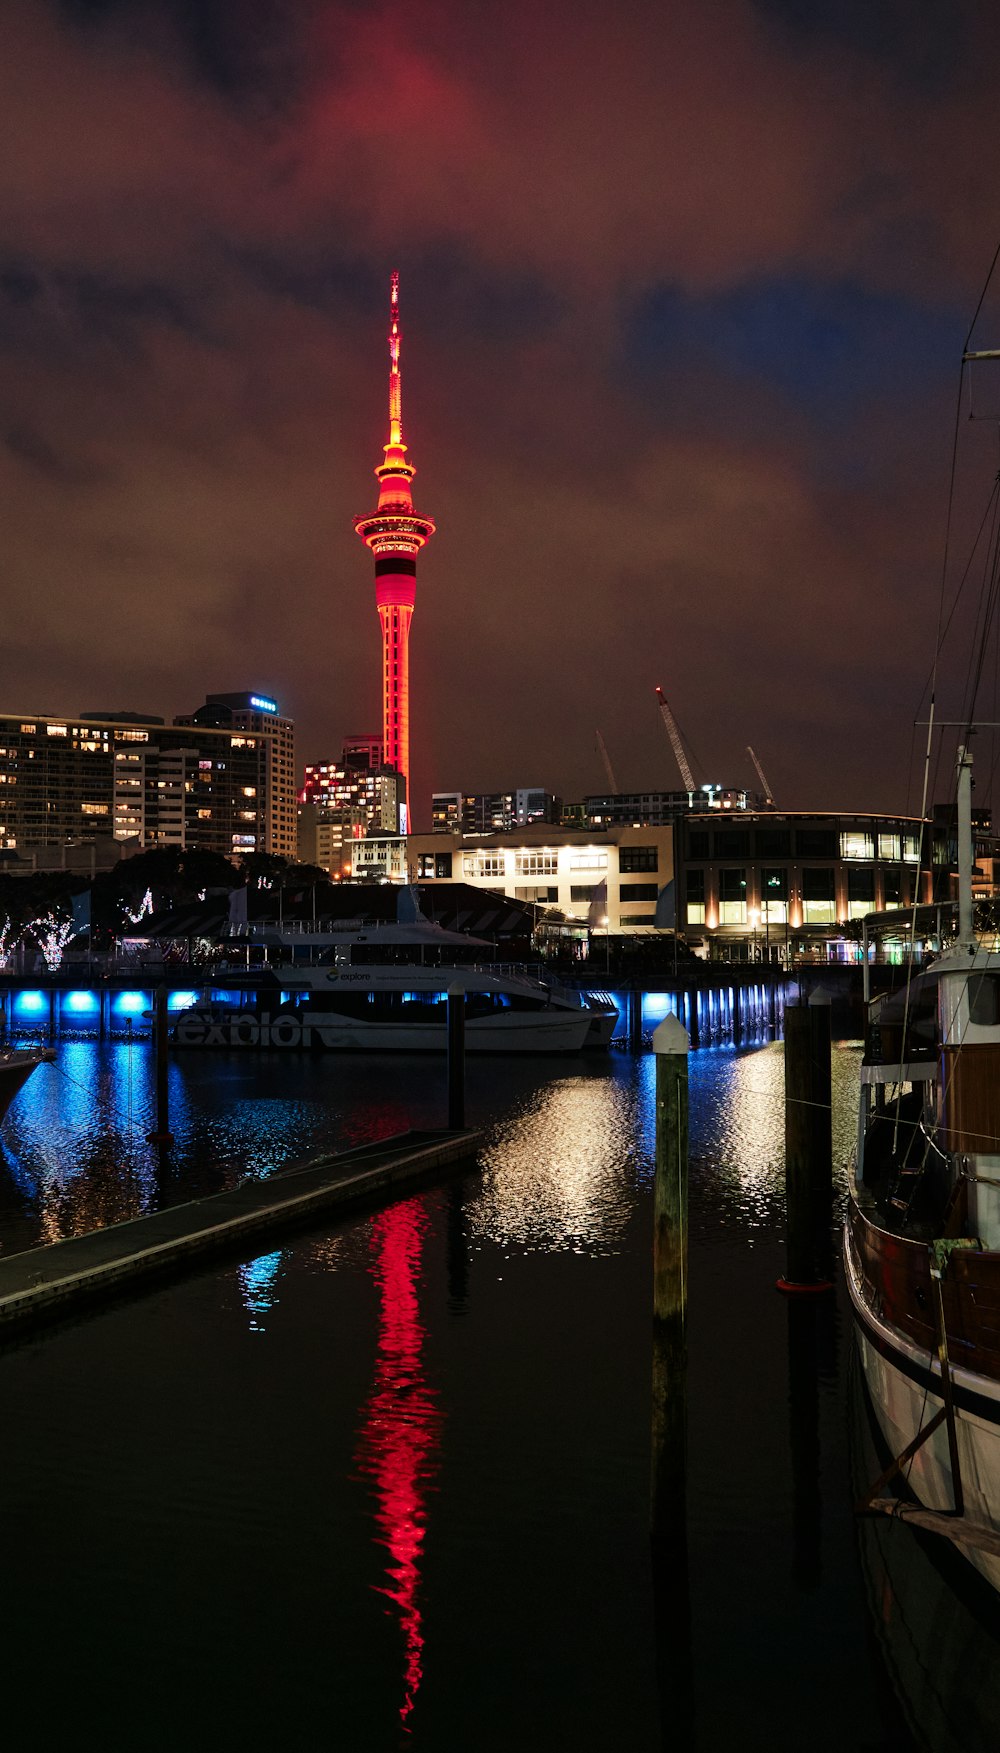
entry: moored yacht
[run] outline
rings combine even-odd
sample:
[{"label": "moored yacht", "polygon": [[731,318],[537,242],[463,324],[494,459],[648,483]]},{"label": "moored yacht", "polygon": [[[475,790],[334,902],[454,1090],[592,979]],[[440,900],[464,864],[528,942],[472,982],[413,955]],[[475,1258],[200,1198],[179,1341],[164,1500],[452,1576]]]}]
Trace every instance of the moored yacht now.
[{"label": "moored yacht", "polygon": [[[1000,1587],[1000,955],[975,937],[972,902],[971,758],[963,747],[958,762],[959,907],[957,940],[900,995],[873,1002],[862,1071],[858,1150],[845,1227],[844,1258],[862,1368],[879,1427],[893,1460],[863,1507],[902,1516],[953,1540],[996,1589]],[[900,1477],[913,1501],[883,1494]]]}]

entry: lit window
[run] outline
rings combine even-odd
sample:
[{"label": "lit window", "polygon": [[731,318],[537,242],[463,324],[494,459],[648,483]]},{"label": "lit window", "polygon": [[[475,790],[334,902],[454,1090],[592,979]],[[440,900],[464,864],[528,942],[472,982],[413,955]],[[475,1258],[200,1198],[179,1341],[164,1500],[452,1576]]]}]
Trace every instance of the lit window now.
[{"label": "lit window", "polygon": [[842,859],[872,859],[874,855],[874,837],[871,831],[865,830],[843,831],[840,836],[841,854]]},{"label": "lit window", "polygon": [[48,737],[67,737],[67,725],[62,725],[51,724],[46,727]]},{"label": "lit window", "polygon": [[901,836],[897,833],[880,833],[878,837],[878,855],[880,859],[892,862],[899,862],[901,858]]}]

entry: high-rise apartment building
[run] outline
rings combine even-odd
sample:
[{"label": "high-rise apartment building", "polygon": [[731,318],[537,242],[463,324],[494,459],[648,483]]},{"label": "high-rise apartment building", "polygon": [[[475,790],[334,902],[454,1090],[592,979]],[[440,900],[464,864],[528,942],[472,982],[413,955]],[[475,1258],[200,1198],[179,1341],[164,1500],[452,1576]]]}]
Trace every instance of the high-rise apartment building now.
[{"label": "high-rise apartment building", "polygon": [[95,713],[67,717],[0,715],[0,847],[24,855],[29,850],[112,837],[146,847],[175,846],[216,851],[228,857],[260,848],[263,837],[268,738],[206,727],[177,727],[152,716]]},{"label": "high-rise apartment building", "polygon": [[298,853],[297,791],[296,780],[294,722],[280,713],[278,703],[270,696],[249,692],[209,693],[204,705],[191,714],[175,718],[174,725],[194,725],[227,730],[235,737],[241,735],[265,739],[267,753],[264,789],[264,822],[262,850],[294,860]]},{"label": "high-rise apartment building", "polygon": [[354,843],[374,832],[400,833],[405,820],[406,787],[402,773],[377,761],[381,746],[377,738],[351,738],[345,745],[341,760],[307,764],[300,798],[298,847],[301,860],[317,864],[339,876],[350,873],[354,862]]},{"label": "high-rise apartment building", "polygon": [[432,798],[432,827],[435,832],[489,833],[507,831],[537,823],[559,824],[563,806],[559,798],[540,788],[523,788],[511,792],[498,794],[464,794],[460,792],[435,792]]}]

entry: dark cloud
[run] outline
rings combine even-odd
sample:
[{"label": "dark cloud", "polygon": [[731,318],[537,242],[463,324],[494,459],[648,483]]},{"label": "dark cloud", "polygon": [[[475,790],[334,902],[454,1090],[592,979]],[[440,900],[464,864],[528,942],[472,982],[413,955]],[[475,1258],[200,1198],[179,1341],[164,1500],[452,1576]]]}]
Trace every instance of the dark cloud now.
[{"label": "dark cloud", "polygon": [[215,687],[259,686],[278,693],[300,723],[305,758],[334,753],[344,731],[378,721],[378,638],[369,558],[350,525],[371,502],[385,419],[384,308],[389,267],[403,271],[405,410],[420,503],[440,524],[421,564],[413,642],[416,787],[542,782],[570,797],[604,782],[593,735],[599,725],[627,784],[672,784],[672,764],[651,690],[662,682],[714,778],[751,780],[744,745],[754,743],[783,802],[899,807],[911,709],[935,617],[954,366],[998,225],[990,152],[996,81],[992,22],[977,7],[959,8],[943,54],[941,10],[720,0],[484,6],[437,0],[414,10],[378,4],[9,0],[0,73],[0,461],[5,607],[0,690],[15,707],[70,709],[104,695],[172,713]]}]

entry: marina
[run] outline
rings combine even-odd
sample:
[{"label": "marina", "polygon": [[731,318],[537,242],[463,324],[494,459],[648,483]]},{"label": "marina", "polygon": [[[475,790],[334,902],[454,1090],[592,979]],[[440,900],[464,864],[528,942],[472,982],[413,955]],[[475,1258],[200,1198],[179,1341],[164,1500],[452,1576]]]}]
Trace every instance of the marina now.
[{"label": "marina", "polygon": [[[784,1257],[782,1044],[707,1046],[691,1055],[688,1575],[651,1566],[648,1532],[649,1311],[654,1055],[580,1055],[546,1068],[521,1059],[469,1059],[467,1121],[483,1134],[475,1169],[366,1215],[323,1220],[174,1282],[151,1280],[143,1296],[9,1344],[0,1359],[7,1414],[8,1573],[23,1607],[12,1642],[11,1733],[28,1730],[45,1658],[34,1631],[53,1564],[86,1581],[46,1602],[46,1638],[59,1642],[76,1731],[99,1718],[84,1684],[100,1639],[115,1641],[122,1708],[142,1715],[149,1639],[176,1677],[143,1734],[150,1748],[285,1737],[310,1746],[333,1724],[341,1743],[373,1750],[461,1743],[471,1717],[481,1748],[509,1747],[530,1711],[534,1744],[653,1749],[681,1706],[700,1745],[800,1747],[796,1715],[811,1712],[810,1746],[849,1748],[860,1711],[880,1748],[933,1747],[908,1718],[906,1625],[921,1609],[899,1582],[899,1619],[869,1616],[872,1568],[919,1536],[894,1523],[872,1536],[855,1519],[851,1445],[871,1439],[851,1407],[851,1322],[843,1287],[824,1306],[790,1306],[773,1291]],[[232,1187],[248,1173],[265,1188],[293,1160],[442,1124],[444,1063],[387,1056],[181,1055],[170,1063],[172,1152],[145,1142],[155,1113],[155,1068],[149,1042],[67,1040],[12,1103],[3,1130],[2,1257],[20,1249]],[[862,1048],[846,1041],[833,1047],[834,1158],[839,1199],[853,1137]],[[779,1647],[786,1719],[773,1716]],[[990,1625],[963,1604],[988,1649]]]}]

